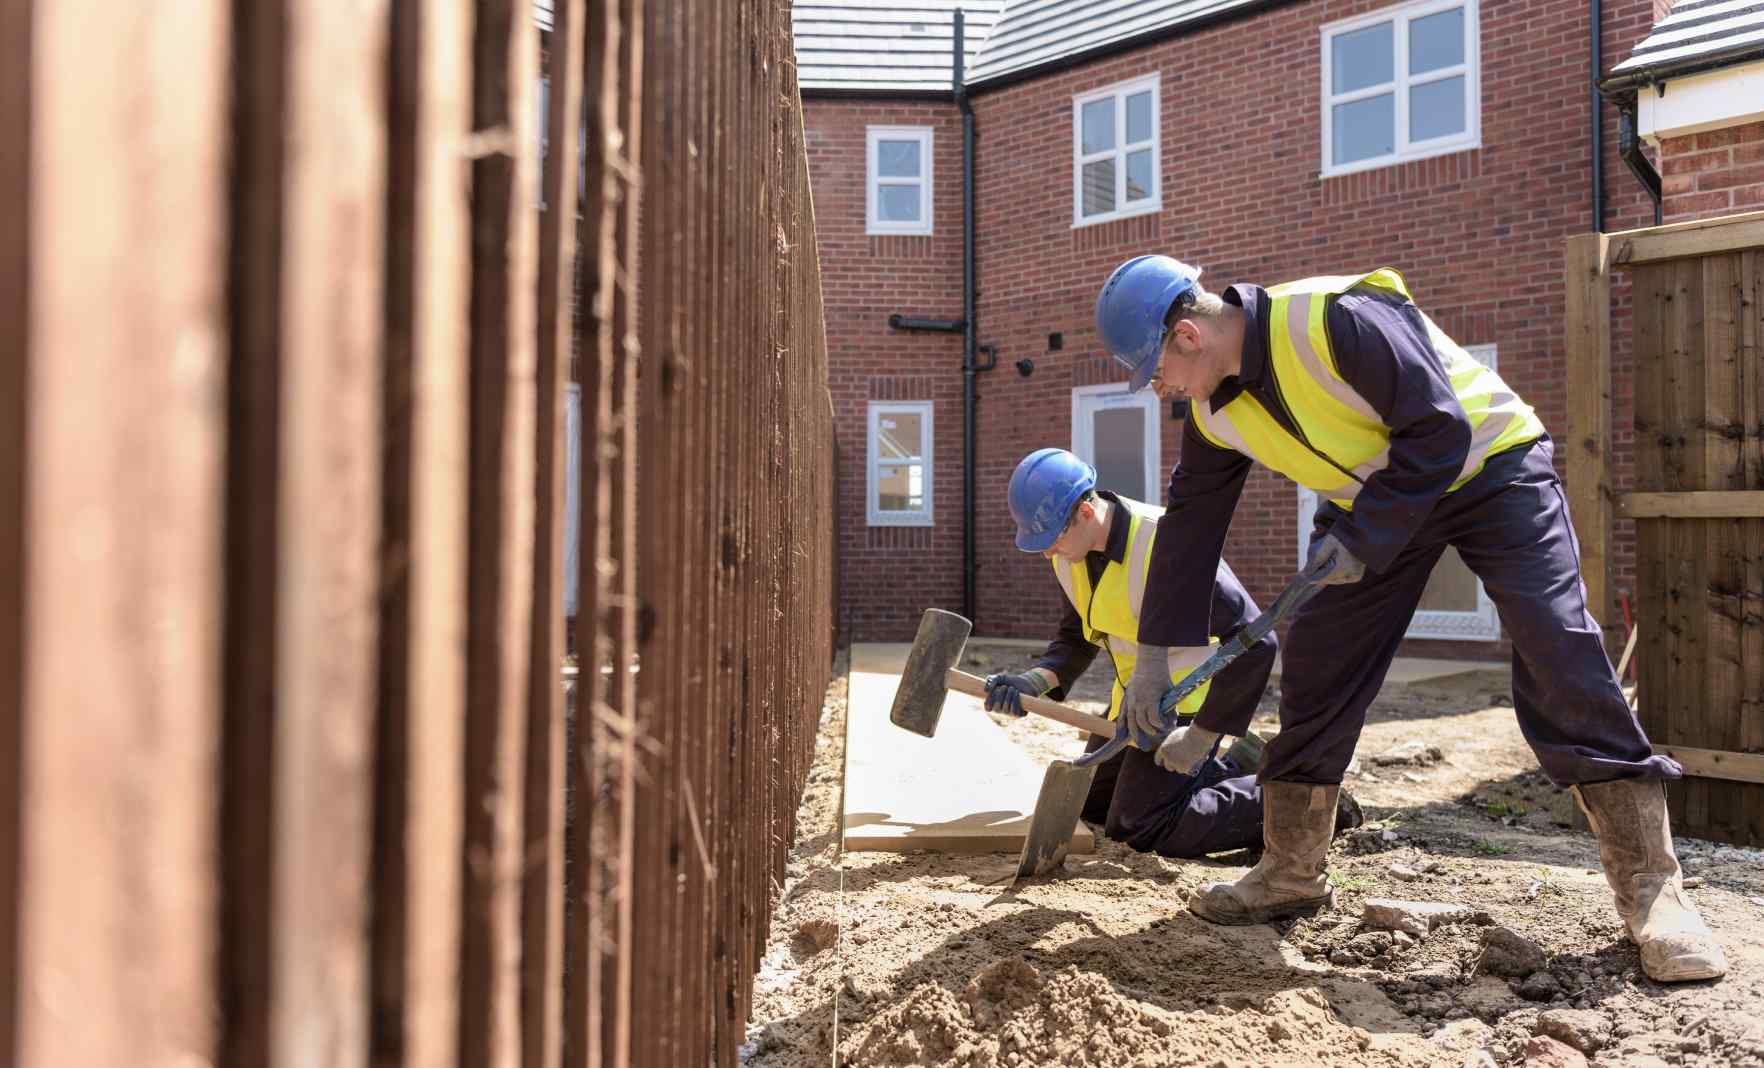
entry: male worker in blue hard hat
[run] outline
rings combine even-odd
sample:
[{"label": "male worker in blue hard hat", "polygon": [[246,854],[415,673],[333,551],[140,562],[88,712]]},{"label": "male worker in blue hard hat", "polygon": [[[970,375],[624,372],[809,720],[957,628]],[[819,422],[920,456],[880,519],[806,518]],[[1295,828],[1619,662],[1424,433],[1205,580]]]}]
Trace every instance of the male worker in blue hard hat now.
[{"label": "male worker in blue hard hat", "polygon": [[[1337,791],[1372,702],[1444,548],[1454,546],[1496,605],[1514,648],[1514,703],[1521,730],[1553,782],[1571,788],[1597,836],[1608,881],[1647,975],[1661,982],[1714,978],[1727,970],[1723,951],[1685,896],[1670,834],[1662,781],[1681,777],[1680,765],[1653,750],[1620,689],[1580,582],[1577,546],[1545,429],[1530,406],[1423,315],[1396,270],[1206,292],[1196,269],[1166,256],[1140,256],[1117,267],[1099,294],[1095,316],[1104,345],[1131,373],[1131,385],[1192,403],[1148,570],[1140,639],[1148,652],[1205,645],[1213,570],[1252,460],[1325,497],[1317,514],[1306,571],[1325,585],[1298,610],[1284,643],[1279,735],[1268,744],[1260,774],[1266,811],[1264,856],[1243,879],[1202,888],[1189,907],[1214,923],[1249,923],[1312,912],[1332,901],[1324,867]],[[1166,682],[1159,671],[1129,681],[1125,713],[1136,722],[1154,720]],[[1188,767],[1205,752],[1206,735],[1192,730],[1166,743],[1169,766]]]},{"label": "male worker in blue hard hat", "polygon": [[[1044,448],[1021,460],[1008,486],[1008,504],[1017,525],[1017,548],[1047,557],[1065,597],[1059,630],[1042,655],[1023,672],[988,676],[986,708],[1022,716],[1021,695],[1062,697],[1105,648],[1116,670],[1108,717],[1118,717],[1126,681],[1136,670],[1139,613],[1145,565],[1156,537],[1161,509],[1096,489],[1096,470],[1065,449]],[[1191,766],[1177,771],[1159,767],[1152,753],[1129,747],[1100,764],[1084,808],[1084,818],[1103,824],[1107,835],[1136,849],[1178,859],[1254,846],[1262,841],[1262,798],[1255,780],[1230,757],[1204,751]],[[1244,654],[1177,706],[1179,731],[1192,721],[1209,729],[1212,741],[1246,733],[1270,674],[1277,652],[1273,637]],[[1258,609],[1225,562],[1219,560],[1211,593],[1211,633],[1225,640],[1254,618]],[[1201,657],[1169,658],[1161,670],[1167,687],[1179,682]],[[1359,808],[1347,797],[1337,820],[1339,830],[1362,823]],[[1091,752],[1106,740],[1091,738]]]}]

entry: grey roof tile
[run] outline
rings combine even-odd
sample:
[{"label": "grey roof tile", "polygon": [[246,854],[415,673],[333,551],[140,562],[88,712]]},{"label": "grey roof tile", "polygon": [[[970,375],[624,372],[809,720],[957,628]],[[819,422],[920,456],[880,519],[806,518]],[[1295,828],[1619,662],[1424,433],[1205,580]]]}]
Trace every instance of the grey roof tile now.
[{"label": "grey roof tile", "polygon": [[947,92],[951,85],[951,55],[953,44],[953,12],[959,7],[964,11],[966,62],[971,65],[1004,4],[1004,0],[795,0],[792,9],[799,85],[808,90]]},{"label": "grey roof tile", "polygon": [[1626,59],[1612,68],[1609,77],[1634,77],[1654,72],[1665,72],[1731,53],[1741,53],[1735,61],[1748,61],[1764,54],[1764,0],[1679,0]]}]

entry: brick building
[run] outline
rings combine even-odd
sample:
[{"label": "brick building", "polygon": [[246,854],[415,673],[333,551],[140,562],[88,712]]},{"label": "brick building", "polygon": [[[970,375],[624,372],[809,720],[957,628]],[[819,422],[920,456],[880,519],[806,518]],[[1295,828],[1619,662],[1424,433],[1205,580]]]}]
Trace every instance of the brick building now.
[{"label": "brick building", "polygon": [[[1133,254],[1161,250],[1202,266],[1209,288],[1395,265],[1442,328],[1495,365],[1559,436],[1564,418],[1563,239],[1576,233],[1649,224],[1654,205],[1617,159],[1617,111],[1595,106],[1593,12],[1602,56],[1624,57],[1657,17],[1652,0],[1332,0],[1103,3],[1093,0],[965,0],[963,83],[976,137],[972,163],[976,281],[973,440],[973,606],[978,634],[1043,637],[1057,618],[1059,593],[1043,560],[1016,552],[1003,490],[1018,458],[1041,445],[1069,447],[1098,463],[1105,486],[1158,502],[1180,440],[1182,411],[1128,394],[1094,336],[1094,297],[1112,267]],[[796,0],[795,16],[839,432],[839,506],[844,614],[855,639],[904,639],[930,604],[960,610],[964,599],[964,337],[959,333],[891,328],[890,315],[959,325],[963,319],[963,116],[951,79],[953,0],[876,3]],[[1247,485],[1225,552],[1264,605],[1297,567],[1307,501],[1291,484],[1259,469]],[[1489,657],[1505,651],[1493,610],[1468,572],[1449,556],[1436,574],[1408,652]],[[1619,546],[1619,587],[1629,563]]]}]

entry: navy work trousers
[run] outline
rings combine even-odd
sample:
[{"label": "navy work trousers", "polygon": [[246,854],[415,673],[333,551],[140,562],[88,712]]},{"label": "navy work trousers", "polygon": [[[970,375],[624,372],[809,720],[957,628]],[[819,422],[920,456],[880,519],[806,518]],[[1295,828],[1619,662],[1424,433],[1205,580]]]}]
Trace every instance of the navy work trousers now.
[{"label": "navy work trousers", "polygon": [[[1283,645],[1281,733],[1265,747],[1261,779],[1330,785],[1339,783],[1353,755],[1369,705],[1379,691],[1435,565],[1448,545],[1457,549],[1467,567],[1482,581],[1512,642],[1514,707],[1521,730],[1547,775],[1559,786],[1636,777],[1675,779],[1683,773],[1675,760],[1654,753],[1617,680],[1597,626],[1587,610],[1576,541],[1548,438],[1492,457],[1476,478],[1441,499],[1387,571],[1367,574],[1357,583],[1326,587],[1300,608]],[[1320,508],[1312,544],[1342,512],[1328,503]]]},{"label": "navy work trousers", "polygon": [[[1098,766],[1083,812],[1083,819],[1104,825],[1106,835],[1141,852],[1150,852],[1172,858],[1189,858],[1262,845],[1262,795],[1254,775],[1246,774],[1223,755],[1209,759],[1194,777],[1169,772],[1157,765],[1152,753],[1129,746]],[[1094,750],[1106,742],[1093,736],[1089,749]]]}]

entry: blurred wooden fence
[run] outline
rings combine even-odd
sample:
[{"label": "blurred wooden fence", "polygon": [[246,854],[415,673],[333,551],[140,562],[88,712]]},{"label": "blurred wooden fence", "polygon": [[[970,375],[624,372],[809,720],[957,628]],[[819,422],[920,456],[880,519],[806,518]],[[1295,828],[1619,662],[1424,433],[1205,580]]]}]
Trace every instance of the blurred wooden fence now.
[{"label": "blurred wooden fence", "polygon": [[[1683,763],[1687,778],[1668,789],[1676,833],[1752,845],[1764,844],[1764,212],[1746,215],[1570,239],[1568,250],[1570,416],[1567,453],[1569,487],[1591,605],[1609,630],[1609,548],[1613,517],[1636,522],[1638,710],[1654,746]],[[1612,433],[1609,278],[1618,269],[1631,274],[1634,311],[1635,486],[1620,493],[1614,485],[1609,460]]]},{"label": "blurred wooden fence", "polygon": [[[815,246],[786,0],[554,0],[548,7],[548,152],[536,152],[541,34],[527,0],[103,3],[93,0],[0,0],[0,428],[0,1063],[34,1066],[733,1065],[826,681],[831,641],[831,431]],[[563,702],[564,388],[573,372],[581,391],[579,682]],[[568,211],[582,130],[586,194]]]}]

